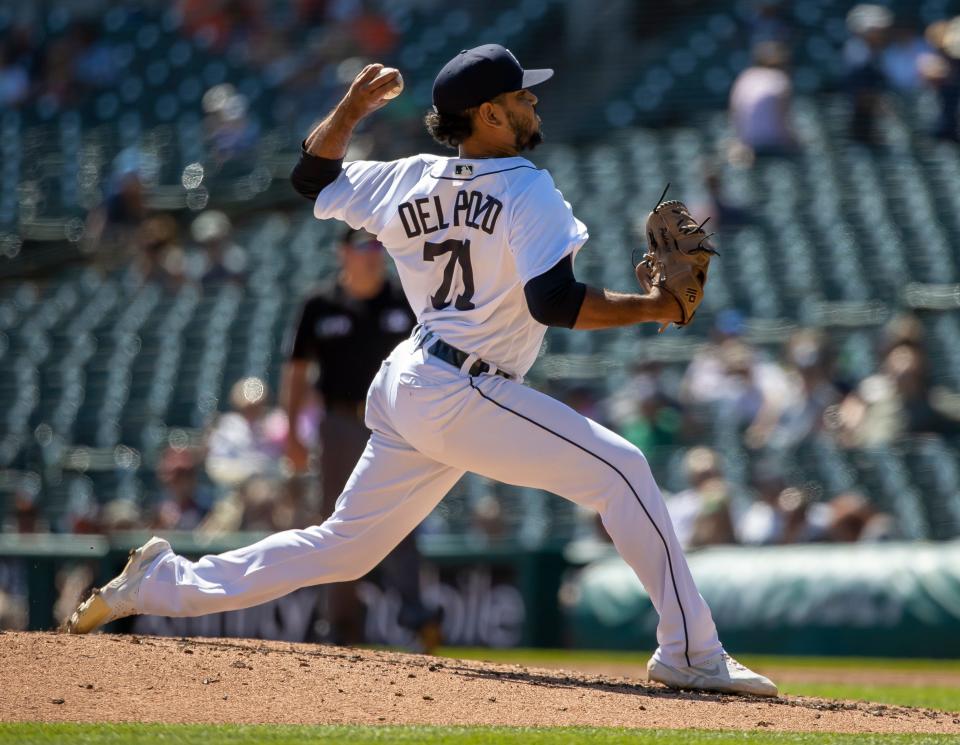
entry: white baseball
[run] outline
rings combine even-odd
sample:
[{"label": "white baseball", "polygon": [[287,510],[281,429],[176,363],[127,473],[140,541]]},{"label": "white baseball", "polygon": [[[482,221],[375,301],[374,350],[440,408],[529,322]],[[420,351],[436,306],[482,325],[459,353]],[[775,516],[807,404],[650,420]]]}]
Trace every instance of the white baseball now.
[{"label": "white baseball", "polygon": [[383,94],[383,98],[388,100],[396,97],[403,91],[404,83],[400,72],[395,68],[384,67],[373,81],[373,84],[376,85],[377,81],[394,73],[396,73],[396,85]]}]

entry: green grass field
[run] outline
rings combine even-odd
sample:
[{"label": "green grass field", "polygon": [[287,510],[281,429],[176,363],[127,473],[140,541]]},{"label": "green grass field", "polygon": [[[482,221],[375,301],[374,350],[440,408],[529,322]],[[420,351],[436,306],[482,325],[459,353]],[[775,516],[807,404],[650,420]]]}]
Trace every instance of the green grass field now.
[{"label": "green grass field", "polygon": [[[628,730],[612,728],[526,728],[391,726],[250,726],[222,725],[50,724],[0,724],[0,745],[17,745],[59,743],[74,745],[129,745],[135,743],[156,742],[174,745],[217,745],[319,743],[359,745],[370,743],[425,743],[431,745],[484,745],[492,743],[507,745],[572,745],[577,744],[700,745],[729,743],[733,745],[938,745],[957,742],[956,736],[918,735],[844,735],[840,734],[683,730]],[[876,701],[896,705],[921,706],[960,712],[960,689],[941,686],[885,685],[862,686],[830,683],[806,682],[782,685],[783,693]],[[647,654],[589,651],[458,649],[443,650],[445,656],[529,665],[560,665],[571,668],[591,664],[634,665],[642,677]],[[915,673],[919,681],[925,672],[960,672],[960,661],[862,659],[858,658],[756,657],[743,657],[744,663],[759,668],[810,670],[871,670]]]},{"label": "green grass field", "polygon": [[960,712],[960,689],[940,686],[919,687],[909,686],[833,684],[828,683],[786,683],[781,686],[782,693],[836,699],[860,700],[895,705],[929,708],[952,712]]}]

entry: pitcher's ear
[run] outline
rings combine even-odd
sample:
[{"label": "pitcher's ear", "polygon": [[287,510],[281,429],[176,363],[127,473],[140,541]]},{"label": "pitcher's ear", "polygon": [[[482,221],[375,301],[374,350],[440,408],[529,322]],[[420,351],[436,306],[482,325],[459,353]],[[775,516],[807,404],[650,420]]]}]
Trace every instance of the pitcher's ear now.
[{"label": "pitcher's ear", "polygon": [[501,118],[498,113],[496,107],[493,103],[488,101],[481,104],[478,108],[478,117],[485,123],[491,126],[500,126],[501,122]]}]

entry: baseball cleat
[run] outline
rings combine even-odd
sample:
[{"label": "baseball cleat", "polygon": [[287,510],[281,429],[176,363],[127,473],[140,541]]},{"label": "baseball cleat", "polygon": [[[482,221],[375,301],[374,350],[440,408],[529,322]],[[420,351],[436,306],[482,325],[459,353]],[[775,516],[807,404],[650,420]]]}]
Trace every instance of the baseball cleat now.
[{"label": "baseball cleat", "polygon": [[170,544],[164,539],[153,537],[138,549],[131,550],[127,564],[120,574],[101,588],[95,589],[91,595],[80,604],[65,624],[65,630],[72,634],[87,634],[112,621],[138,613],[136,601],[142,579],[157,557],[171,550]]},{"label": "baseball cleat", "polygon": [[751,670],[738,662],[724,651],[720,656],[706,663],[696,666],[673,667],[664,663],[655,654],[647,664],[648,680],[659,682],[671,688],[700,690],[762,696],[778,696],[777,686],[767,678]]}]

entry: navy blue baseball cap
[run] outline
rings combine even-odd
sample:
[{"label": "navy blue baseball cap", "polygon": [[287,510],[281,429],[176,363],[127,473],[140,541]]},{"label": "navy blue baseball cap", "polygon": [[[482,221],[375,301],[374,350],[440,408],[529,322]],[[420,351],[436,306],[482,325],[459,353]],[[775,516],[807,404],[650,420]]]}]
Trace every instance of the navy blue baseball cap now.
[{"label": "navy blue baseball cap", "polygon": [[540,69],[524,70],[518,61],[510,51],[498,44],[488,44],[462,51],[445,65],[438,74],[433,85],[432,94],[434,108],[441,113],[458,113],[486,102],[503,93],[525,89],[543,82],[553,76],[553,69]]}]

